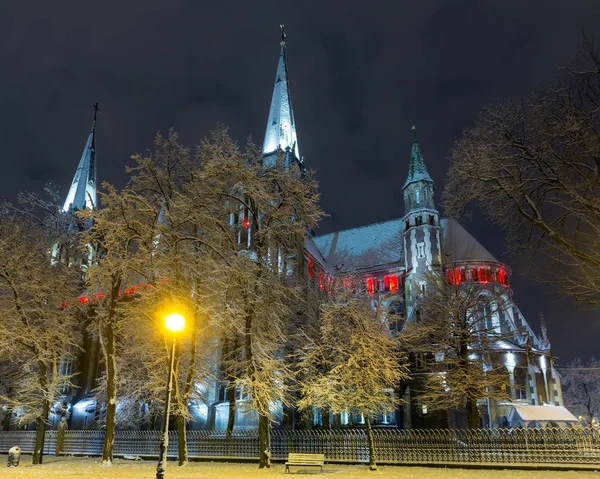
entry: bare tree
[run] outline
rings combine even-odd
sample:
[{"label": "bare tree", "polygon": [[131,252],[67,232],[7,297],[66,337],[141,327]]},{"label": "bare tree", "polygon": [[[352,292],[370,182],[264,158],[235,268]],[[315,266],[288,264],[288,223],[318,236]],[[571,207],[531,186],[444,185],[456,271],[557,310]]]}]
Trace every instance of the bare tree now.
[{"label": "bare tree", "polygon": [[340,285],[332,294],[331,300],[323,303],[319,320],[320,334],[312,340],[308,334],[306,344],[299,353],[299,369],[303,372],[299,380],[301,396],[298,407],[309,414],[314,407],[338,413],[353,411],[363,415],[368,439],[370,469],[376,470],[376,455],[371,426],[371,418],[375,415],[393,412],[401,401],[393,392],[401,381],[408,379],[407,356],[401,352],[400,345],[388,327],[389,313],[382,299],[374,300],[363,291],[355,291]]},{"label": "bare tree", "polygon": [[575,414],[585,416],[587,421],[591,423],[595,418],[597,421],[600,413],[600,361],[592,357],[585,363],[579,358],[574,359],[566,368],[560,368],[564,390],[564,402],[566,407]]},{"label": "bare tree", "polygon": [[51,407],[57,402],[61,402],[64,395],[71,386],[70,370],[64,366],[73,359],[77,349],[79,334],[74,305],[77,292],[79,271],[64,262],[51,261],[49,251],[56,238],[42,223],[34,221],[32,216],[15,213],[15,208],[3,207],[0,213],[0,309],[2,317],[0,324],[0,358],[12,362],[12,373],[4,377],[6,387],[1,396],[5,404],[14,411],[20,411],[16,421],[25,424],[36,421],[36,436],[33,459],[34,464],[42,463],[45,433]]},{"label": "bare tree", "polygon": [[430,410],[460,409],[466,411],[468,427],[474,429],[479,427],[479,413],[477,402],[482,399],[493,400],[509,399],[510,385],[507,371],[503,365],[494,363],[493,356],[494,346],[503,336],[494,318],[504,307],[508,298],[508,291],[497,285],[483,287],[477,283],[449,281],[436,271],[432,269],[425,277],[425,291],[421,292],[417,300],[414,318],[404,326],[401,337],[413,354],[414,362],[411,372],[421,378],[421,387],[416,390],[420,400]]},{"label": "bare tree", "polygon": [[[187,194],[194,211],[204,215],[208,222],[201,222],[218,233],[218,246],[214,247],[219,266],[215,272],[213,284],[222,294],[222,305],[214,317],[223,325],[227,325],[224,334],[232,346],[238,341],[239,347],[235,354],[228,353],[229,366],[228,373],[229,379],[249,400],[244,404],[256,413],[259,421],[260,467],[268,466],[269,434],[271,422],[275,420],[274,410],[278,404],[289,404],[287,385],[290,374],[284,357],[285,327],[295,315],[295,307],[299,302],[301,293],[298,264],[303,258],[303,239],[309,225],[315,225],[322,214],[317,204],[318,196],[311,172],[303,171],[297,164],[285,165],[283,151],[274,166],[263,166],[260,148],[250,144],[243,153],[230,138],[225,129],[217,129],[211,138],[202,142],[198,154],[201,167],[200,172],[190,184]],[[241,361],[232,365],[231,360]]]},{"label": "bare tree", "polygon": [[470,204],[478,207],[489,218],[507,232],[507,241],[512,252],[525,255],[538,279],[555,286],[563,293],[588,304],[600,305],[600,136],[600,57],[588,43],[585,54],[568,68],[565,77],[516,103],[507,102],[485,108],[474,126],[464,131],[452,150],[450,166],[442,198],[446,213],[451,216],[460,216]]}]

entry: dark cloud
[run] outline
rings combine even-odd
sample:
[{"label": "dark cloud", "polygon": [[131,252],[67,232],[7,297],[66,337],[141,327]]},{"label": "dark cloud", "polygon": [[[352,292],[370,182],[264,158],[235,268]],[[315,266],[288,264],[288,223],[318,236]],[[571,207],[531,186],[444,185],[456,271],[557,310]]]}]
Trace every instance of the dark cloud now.
[{"label": "dark cloud", "polygon": [[[599,40],[600,6],[597,0],[506,2],[446,1],[411,2],[342,0],[293,2],[232,1],[220,2],[145,0],[86,2],[74,0],[4,0],[0,5],[0,150],[2,154],[1,195],[12,200],[21,189],[40,190],[47,180],[68,187],[85,142],[92,115],[89,103],[99,100],[103,111],[98,125],[99,178],[122,186],[130,154],[151,148],[155,131],[176,127],[185,143],[193,144],[219,122],[229,125],[233,134],[242,141],[249,135],[262,143],[277,60],[280,23],[287,23],[289,73],[301,151],[308,165],[318,171],[324,207],[330,216],[321,227],[326,232],[401,216],[403,207],[402,192],[410,150],[411,126],[415,123],[427,165],[440,191],[450,149],[460,132],[474,121],[482,106],[501,98],[519,98],[555,75],[579,47],[583,31]],[[579,312],[522,278],[515,278],[517,299],[535,326],[539,311],[545,311],[556,354],[567,357],[593,354],[599,325],[593,314]],[[467,226],[484,245],[499,257],[503,250],[502,235],[480,219]]]}]

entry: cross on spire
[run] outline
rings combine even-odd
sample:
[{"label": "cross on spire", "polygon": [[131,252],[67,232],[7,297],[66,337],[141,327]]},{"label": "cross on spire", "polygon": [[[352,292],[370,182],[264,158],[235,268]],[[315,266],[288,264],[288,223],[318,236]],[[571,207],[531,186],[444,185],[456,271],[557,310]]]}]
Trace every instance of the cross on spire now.
[{"label": "cross on spire", "polygon": [[284,24],[280,24],[281,34],[281,44],[280,42],[281,47],[285,47],[286,45],[286,43],[285,38],[286,40],[285,26]]},{"label": "cross on spire", "polygon": [[99,102],[97,101],[93,104],[90,105],[95,109],[94,118],[94,123],[95,123],[97,119],[97,115],[100,111],[101,114],[102,110],[99,107]]}]

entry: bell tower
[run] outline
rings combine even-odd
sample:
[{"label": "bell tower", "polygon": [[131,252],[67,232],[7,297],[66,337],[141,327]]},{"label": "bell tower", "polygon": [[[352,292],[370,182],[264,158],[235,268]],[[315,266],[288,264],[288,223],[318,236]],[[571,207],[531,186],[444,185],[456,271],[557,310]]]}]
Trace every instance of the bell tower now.
[{"label": "bell tower", "polygon": [[414,304],[419,295],[426,290],[427,273],[441,267],[441,237],[440,216],[434,202],[435,185],[427,170],[416,135],[416,129],[413,125],[413,139],[408,176],[403,187],[405,214],[403,218],[403,241],[406,275],[405,295],[407,320],[414,320],[415,312]]}]

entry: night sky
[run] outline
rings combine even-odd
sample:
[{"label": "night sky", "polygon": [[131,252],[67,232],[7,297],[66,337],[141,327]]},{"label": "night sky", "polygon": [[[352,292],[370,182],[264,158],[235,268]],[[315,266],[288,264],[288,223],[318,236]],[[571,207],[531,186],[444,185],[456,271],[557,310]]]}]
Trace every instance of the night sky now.
[{"label": "night sky", "polygon": [[[307,1],[303,2],[131,0],[89,2],[78,0],[3,0],[0,5],[0,150],[1,154],[0,195],[12,201],[20,190],[40,191],[48,181],[61,185],[66,195],[94,116],[90,103],[98,100],[103,111],[98,124],[98,179],[123,186],[130,155],[152,148],[154,134],[174,126],[186,144],[193,145],[219,122],[229,126],[233,136],[243,141],[248,135],[262,145],[279,51],[279,23],[286,23],[290,84],[301,153],[320,181],[323,207],[330,217],[322,222],[319,234],[403,216],[402,186],[406,177],[412,137],[411,126],[416,125],[424,157],[439,193],[445,177],[450,149],[462,130],[473,123],[483,106],[500,98],[519,98],[556,75],[580,47],[584,31],[600,45],[600,4],[599,0],[510,2],[448,1]],[[564,362],[576,356],[600,355],[596,346],[600,328],[597,312],[574,310],[572,305],[517,275],[524,269],[515,266],[513,281],[517,301],[534,330],[539,330],[539,311],[544,311],[554,352]],[[503,259],[503,234],[480,218],[465,226],[495,255]]]}]

